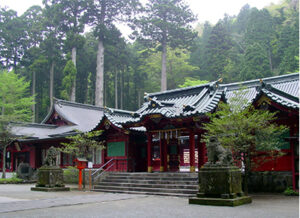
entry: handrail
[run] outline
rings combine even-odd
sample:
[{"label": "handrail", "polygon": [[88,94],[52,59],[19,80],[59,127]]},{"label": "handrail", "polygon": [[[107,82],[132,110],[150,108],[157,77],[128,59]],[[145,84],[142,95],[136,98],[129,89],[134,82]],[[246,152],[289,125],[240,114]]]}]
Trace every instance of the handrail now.
[{"label": "handrail", "polygon": [[103,165],[94,172],[93,171],[92,176],[98,172],[98,171],[103,170],[104,167],[114,160],[115,159],[111,159]]},{"label": "handrail", "polygon": [[[94,171],[91,175],[91,179],[92,185],[93,186],[94,181],[100,177],[103,173],[107,171],[118,163],[115,162],[121,160],[125,160],[129,161],[129,159],[123,158],[113,158],[111,159],[99,168]],[[109,165],[108,168],[104,169],[107,165]],[[113,163],[110,165],[108,164]],[[100,174],[99,172],[100,170]]]},{"label": "handrail", "polygon": [[[94,181],[101,176],[104,171],[104,167],[105,167],[109,164],[115,160],[113,159],[111,159],[99,168],[95,170],[96,171],[92,173],[91,178],[91,183],[92,183],[91,185],[93,186]],[[113,164],[109,166],[106,170],[110,169],[114,164],[113,162]],[[96,175],[100,170],[100,173],[99,174],[95,176],[95,173]],[[101,171],[102,169],[102,173]]]},{"label": "handrail", "polygon": [[[101,172],[96,176],[94,176],[96,177],[92,179],[95,180],[99,178],[102,174],[102,173],[106,171],[103,171]],[[109,170],[113,165],[114,167],[114,162],[113,164],[109,166],[106,170]]]}]

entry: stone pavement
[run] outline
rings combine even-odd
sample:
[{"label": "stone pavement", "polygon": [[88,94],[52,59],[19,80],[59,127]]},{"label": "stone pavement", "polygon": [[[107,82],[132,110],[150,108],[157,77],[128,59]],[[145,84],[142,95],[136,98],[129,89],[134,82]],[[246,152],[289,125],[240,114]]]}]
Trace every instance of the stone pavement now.
[{"label": "stone pavement", "polygon": [[0,217],[119,217],[140,217],[144,218],[151,217],[171,217],[216,218],[235,218],[253,217],[258,218],[299,218],[299,201],[298,197],[288,197],[280,195],[261,194],[253,195],[253,203],[237,207],[222,207],[193,205],[189,205],[186,198],[152,196],[90,192],[77,191],[65,192],[34,192],[29,190],[32,185],[0,185]]}]

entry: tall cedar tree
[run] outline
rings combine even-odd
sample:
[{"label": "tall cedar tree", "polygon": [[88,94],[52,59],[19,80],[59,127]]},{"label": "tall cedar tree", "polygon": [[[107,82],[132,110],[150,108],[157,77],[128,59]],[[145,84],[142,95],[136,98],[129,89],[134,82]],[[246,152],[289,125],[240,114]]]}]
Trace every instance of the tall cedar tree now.
[{"label": "tall cedar tree", "polygon": [[206,46],[207,52],[207,58],[208,64],[207,68],[208,72],[211,76],[210,76],[209,80],[216,80],[223,77],[225,67],[228,63],[228,58],[231,47],[232,48],[233,44],[232,40],[228,32],[225,28],[222,22],[218,22],[213,28],[211,32]]},{"label": "tall cedar tree", "polygon": [[161,64],[162,64],[161,71],[161,91],[167,90],[167,46],[170,46],[172,48],[184,47],[188,47],[192,41],[196,37],[196,33],[192,31],[191,23],[195,21],[196,19],[192,12],[183,0],[149,0],[144,9],[144,13],[140,18],[135,21],[135,26],[132,28],[139,28],[134,31],[133,35],[137,36],[138,39],[145,43],[149,43],[152,47],[156,47],[158,42],[161,46],[162,53]]},{"label": "tall cedar tree", "polygon": [[[83,33],[85,24],[87,24],[88,20],[87,10],[88,2],[87,0],[50,0],[51,4],[59,5],[57,12],[60,18],[59,25],[62,32],[66,33],[66,37],[65,44],[66,48],[71,50],[72,58],[73,63],[76,69],[76,59],[77,49],[83,46],[84,40],[80,34]],[[72,82],[72,86],[69,100],[75,102],[76,98],[76,75]]]},{"label": "tall cedar tree", "polygon": [[2,158],[3,162],[2,169],[2,178],[5,178],[6,160],[6,149],[8,145],[12,143],[15,139],[10,130],[11,130],[9,123],[19,121],[30,121],[32,116],[31,105],[34,104],[32,96],[28,97],[30,95],[29,91],[30,83],[25,81],[24,77],[20,77],[12,71],[13,72],[0,71],[0,131],[0,147],[2,151]]},{"label": "tall cedar tree", "polygon": [[103,106],[103,102],[104,76],[104,46],[105,42],[109,39],[110,31],[116,32],[115,22],[127,21],[140,3],[136,0],[93,0],[89,2],[88,10],[89,18],[89,23],[94,26],[94,33],[98,40],[97,65],[96,74],[95,97],[95,105],[99,106]]},{"label": "tall cedar tree", "polygon": [[49,62],[50,69],[49,74],[49,95],[50,105],[49,109],[52,108],[54,93],[54,75],[55,65],[59,60],[61,54],[63,33],[59,28],[60,16],[58,12],[60,5],[53,4],[49,4],[49,0],[42,0],[45,7],[43,11],[43,35],[44,39],[41,44],[41,48],[43,49],[44,53],[47,58]]},{"label": "tall cedar tree", "polygon": [[274,151],[279,151],[282,142],[278,139],[287,131],[286,127],[277,125],[274,121],[276,120],[276,114],[272,113],[267,110],[260,110],[253,107],[244,96],[248,94],[246,90],[241,90],[234,93],[234,97],[229,100],[228,104],[220,103],[218,110],[214,113],[209,115],[211,122],[204,124],[204,129],[207,131],[204,137],[204,141],[207,142],[211,136],[217,136],[218,139],[222,146],[232,148],[234,155],[234,159],[243,162],[245,169],[244,191],[248,193],[248,175],[254,163],[251,162],[256,153],[256,150],[262,150],[268,152],[272,155],[275,154]]},{"label": "tall cedar tree", "polygon": [[75,66],[72,60],[68,60],[64,68],[63,73],[64,76],[62,82],[63,89],[61,92],[61,97],[64,99],[73,101],[72,97],[72,93],[74,85],[74,81],[76,78],[77,71]]},{"label": "tall cedar tree", "polygon": [[24,53],[26,46],[26,26],[25,22],[22,18],[17,16],[17,12],[13,10],[8,10],[4,8],[0,8],[0,63],[8,69],[12,67],[16,72],[17,68],[17,64],[19,64],[20,60]]}]

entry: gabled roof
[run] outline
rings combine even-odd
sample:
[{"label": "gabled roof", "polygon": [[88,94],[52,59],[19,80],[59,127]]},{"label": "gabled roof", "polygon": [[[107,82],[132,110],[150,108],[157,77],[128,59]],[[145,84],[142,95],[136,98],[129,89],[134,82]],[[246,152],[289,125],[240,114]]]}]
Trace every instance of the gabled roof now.
[{"label": "gabled roof", "polygon": [[218,81],[192,87],[183,88],[154,93],[148,94],[144,97],[145,102],[140,109],[135,112],[135,117],[127,121],[127,123],[133,123],[141,121],[145,116],[153,114],[159,114],[167,118],[172,118],[190,116],[197,114],[201,114],[212,111],[214,110],[222,95],[222,91],[218,90]]},{"label": "gabled roof", "polygon": [[273,77],[242,82],[226,84],[219,84],[219,81],[209,83],[202,85],[153,93],[147,94],[145,97],[145,102],[140,109],[135,112],[135,117],[126,121],[127,124],[140,122],[148,115],[158,114],[167,118],[186,117],[204,114],[208,112],[213,112],[216,108],[221,99],[230,103],[230,100],[241,87],[244,87],[244,97],[248,100],[248,104],[252,103],[260,96],[264,94],[275,102],[283,106],[295,109],[299,109],[299,73],[294,73],[290,74]]},{"label": "gabled roof", "polygon": [[[58,99],[54,99],[54,103],[51,110],[41,124],[19,124],[13,126],[13,131],[15,135],[22,136],[27,136],[28,139],[47,139],[62,138],[68,135],[73,134],[77,131],[86,132],[94,130],[100,123],[103,119],[105,117],[118,128],[123,128],[119,123],[124,122],[132,117],[133,111],[128,111],[116,109],[106,108],[85,104],[76,103]],[[60,126],[47,124],[54,113],[55,113],[61,118],[69,124],[67,125]]]},{"label": "gabled roof", "polygon": [[253,103],[260,95],[264,94],[272,100],[277,103],[285,107],[296,109],[299,109],[299,73],[292,73],[294,74],[289,74],[272,77],[236,83],[224,84],[220,85],[220,88],[224,90],[225,98],[227,101],[234,96],[234,92],[239,90],[241,87],[245,87],[245,93],[244,97],[248,100],[248,103]]},{"label": "gabled roof", "polygon": [[[125,124],[140,123],[147,115],[158,114],[167,118],[188,117],[199,115],[214,111],[221,100],[229,102],[234,95],[235,91],[239,90],[241,86],[246,87],[246,91],[244,95],[247,99],[248,103],[252,103],[258,99],[261,95],[265,95],[273,101],[289,109],[299,109],[299,73],[285,75],[236,83],[224,84],[220,85],[218,81],[196,86],[147,94],[145,97],[145,103],[135,112],[116,109],[98,107],[96,106],[71,102],[58,99],[55,99],[52,109],[41,124],[22,124],[13,126],[13,132],[17,135],[28,136],[29,139],[39,139],[62,138],[70,134],[74,134],[74,130],[85,132],[91,131],[98,127],[104,119],[108,119],[116,128],[121,128]],[[60,126],[52,125],[47,124],[55,112],[69,125]],[[130,130],[141,131],[145,131],[145,127],[131,127]]]}]

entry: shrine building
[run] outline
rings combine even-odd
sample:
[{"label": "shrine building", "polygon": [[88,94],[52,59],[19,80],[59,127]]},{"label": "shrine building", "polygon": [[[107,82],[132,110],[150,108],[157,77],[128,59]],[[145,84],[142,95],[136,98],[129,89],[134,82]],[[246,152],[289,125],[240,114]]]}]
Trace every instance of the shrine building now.
[{"label": "shrine building", "polygon": [[[207,160],[205,143],[201,141],[204,132],[202,124],[209,121],[206,113],[213,113],[217,108],[220,102],[228,102],[241,87],[246,87],[244,97],[256,108],[278,113],[276,123],[289,126],[289,134],[283,137],[281,151],[285,154],[277,158],[266,161],[253,171],[258,172],[276,172],[279,180],[287,185],[292,185],[294,189],[298,189],[299,171],[299,73],[290,74],[267,78],[228,84],[223,84],[219,81],[211,82],[206,84],[154,93],[145,94],[143,105],[135,112],[116,109],[106,108],[54,99],[54,104],[46,118],[39,124],[20,124],[13,127],[14,134],[25,137],[14,142],[7,150],[6,164],[8,171],[15,171],[21,162],[29,163],[34,170],[42,165],[47,149],[51,146],[59,146],[63,142],[67,142],[66,137],[78,133],[75,131],[87,132],[95,130],[103,130],[99,140],[104,142],[104,150],[94,150],[91,160],[95,169],[109,162],[105,167],[107,171],[146,172],[196,172]],[[58,159],[58,164],[62,167],[73,165],[74,157],[67,154],[61,153]],[[258,151],[254,161],[261,159],[268,159],[265,151]]]}]

